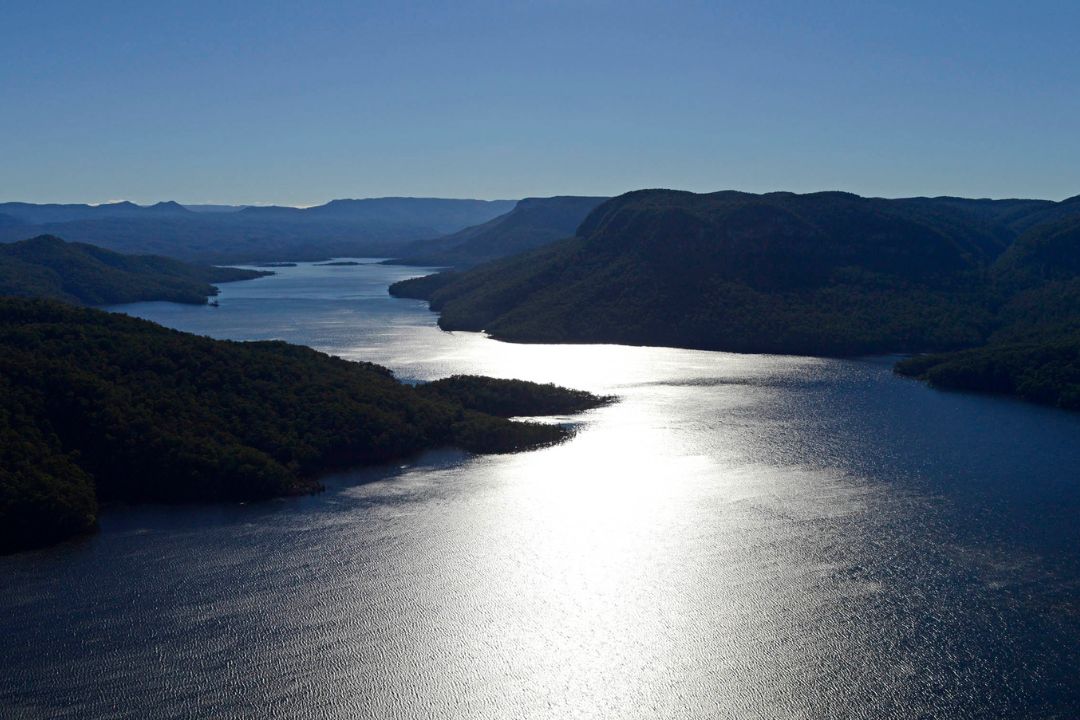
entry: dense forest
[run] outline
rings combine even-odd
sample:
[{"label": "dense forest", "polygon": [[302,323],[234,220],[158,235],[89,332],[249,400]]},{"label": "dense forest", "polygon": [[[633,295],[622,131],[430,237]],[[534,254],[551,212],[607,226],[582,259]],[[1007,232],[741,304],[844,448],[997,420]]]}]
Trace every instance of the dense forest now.
[{"label": "dense forest", "polygon": [[97,305],[156,300],[201,304],[219,291],[211,283],[248,279],[270,274],[266,272],[191,264],[159,256],[124,255],[90,245],[66,242],[53,236],[41,236],[24,241],[0,245],[0,295],[51,298],[80,304]]},{"label": "dense forest", "polygon": [[[980,347],[1059,345],[1080,328],[1080,197],[1061,202],[948,198],[876,199],[841,193],[755,195],[730,191],[705,195],[659,190],[631,192],[602,204],[583,221],[575,237],[472,269],[403,281],[391,287],[392,295],[428,299],[443,329],[483,330],[500,339],[523,342],[606,342],[737,351],[843,356],[876,353],[948,352]],[[945,384],[943,370],[934,382]]]},{"label": "dense forest", "polygon": [[580,412],[613,402],[615,398],[608,396],[597,396],[589,392],[564,388],[554,385],[468,375],[457,375],[418,386],[422,394],[450,399],[468,409],[506,418],[518,416],[543,415],[562,415]]},{"label": "dense forest", "polygon": [[162,255],[189,261],[207,263],[233,263],[276,260],[318,260],[346,256],[388,257],[399,253],[407,243],[433,238],[486,222],[511,210],[515,203],[506,199],[497,201],[393,197],[335,201],[309,208],[256,206],[197,212],[171,201],[143,207],[126,201],[99,205],[61,204],[0,203],[0,242],[18,241],[37,235],[50,234],[120,252]]},{"label": "dense forest", "polygon": [[944,354],[921,355],[899,362],[895,368],[898,373],[928,381],[931,385],[939,388],[1014,395],[1025,400],[1073,410],[1080,410],[1080,334],[1038,342],[993,344],[984,347]]},{"label": "dense forest", "polygon": [[480,225],[470,227],[449,235],[413,243],[402,250],[398,258],[385,262],[392,264],[435,266],[470,267],[489,261],[525,252],[573,235],[578,226],[593,209],[607,198],[600,197],[558,196],[547,198],[527,198],[522,200],[509,212]]},{"label": "dense forest", "polygon": [[351,362],[280,342],[239,343],[194,336],[125,316],[44,300],[0,298],[0,551],[41,545],[93,528],[99,503],[112,500],[169,502],[250,499],[312,491],[325,470],[401,458],[435,446],[453,445],[475,452],[509,452],[555,442],[568,435],[560,425],[511,421],[493,414],[534,415],[571,412],[607,402],[582,393],[517,381],[456,378],[416,388],[398,382],[387,369],[371,364]]}]

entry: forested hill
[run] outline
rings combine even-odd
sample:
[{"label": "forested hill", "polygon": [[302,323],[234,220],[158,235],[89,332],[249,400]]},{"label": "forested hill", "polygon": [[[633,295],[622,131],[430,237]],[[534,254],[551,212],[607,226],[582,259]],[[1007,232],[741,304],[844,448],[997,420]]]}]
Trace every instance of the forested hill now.
[{"label": "forested hill", "polygon": [[993,272],[996,283],[991,302],[996,304],[995,323],[986,345],[957,352],[916,357],[898,364],[897,372],[926,380],[938,388],[1009,394],[1031,401],[1080,411],[1080,216],[1036,226],[1016,241],[996,263]]},{"label": "forested hill", "polygon": [[404,249],[399,257],[387,262],[394,264],[440,266],[464,268],[527,251],[564,238],[571,237],[585,217],[606,198],[598,197],[559,196],[547,198],[527,198],[519,201],[513,210],[486,223],[468,228],[446,236],[414,243]]},{"label": "forested hill", "polygon": [[69,204],[0,203],[0,242],[16,241],[43,234],[57,235],[73,241],[86,242],[119,252],[162,255],[190,261],[220,263],[285,260],[318,260],[341,256],[388,257],[397,254],[409,242],[455,232],[506,213],[513,207],[514,201],[395,197],[339,200],[308,208],[269,206],[234,208],[228,212],[197,212],[171,201],[143,207],[127,202],[99,205]]},{"label": "forested hill", "polygon": [[1058,203],[1038,200],[972,200],[957,198],[872,199],[841,193],[755,195],[730,191],[705,195],[659,190],[629,193],[602,204],[585,219],[574,238],[464,272],[435,275],[394,284],[391,294],[429,299],[443,329],[485,330],[500,339],[525,342],[605,342],[755,352],[831,355],[962,350],[975,347],[1062,345],[1080,326],[1080,202],[1075,198]]},{"label": "forested hill", "polygon": [[66,242],[53,236],[41,236],[29,240],[0,245],[0,295],[51,298],[81,304],[95,305],[157,300],[201,304],[219,291],[211,283],[248,279],[272,274],[268,272],[190,264],[164,257],[123,255],[90,245]]},{"label": "forested hill", "polygon": [[0,552],[39,545],[92,528],[100,500],[173,502],[262,498],[316,489],[318,476],[326,470],[395,459],[437,446],[455,445],[474,452],[507,452],[561,440],[568,432],[558,425],[514,422],[479,411],[512,409],[517,415],[575,412],[607,401],[559,387],[461,377],[419,389],[397,382],[386,368],[338,359],[307,348],[277,342],[235,343],[191,335],[125,316],[48,301],[0,298]]}]

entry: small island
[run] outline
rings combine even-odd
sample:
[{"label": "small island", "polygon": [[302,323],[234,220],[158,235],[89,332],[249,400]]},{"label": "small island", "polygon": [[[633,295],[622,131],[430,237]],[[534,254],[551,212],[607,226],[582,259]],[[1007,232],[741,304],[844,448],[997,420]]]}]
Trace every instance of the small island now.
[{"label": "small island", "polygon": [[357,266],[365,264],[357,261],[330,261],[326,262],[315,263],[316,266]]}]

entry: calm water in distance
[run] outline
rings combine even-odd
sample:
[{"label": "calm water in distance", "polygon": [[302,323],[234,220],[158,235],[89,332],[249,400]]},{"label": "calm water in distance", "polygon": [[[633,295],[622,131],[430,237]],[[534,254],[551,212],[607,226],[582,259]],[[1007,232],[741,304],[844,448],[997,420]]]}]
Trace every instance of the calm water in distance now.
[{"label": "calm water in distance", "polygon": [[473,333],[442,333],[424,303],[387,297],[389,282],[421,273],[415,269],[374,265],[325,267],[303,264],[267,278],[222,286],[219,308],[147,303],[114,308],[184,330],[231,339],[280,339],[390,366],[403,380],[422,381],[464,372],[553,382],[621,397],[619,404],[570,418],[580,432],[565,444],[523,455],[479,457],[443,450],[401,464],[336,475],[319,496],[239,505],[115,508],[102,515],[100,534],[43,550],[0,558],[0,716],[7,718],[251,717],[270,718],[753,718],[1076,717],[1080,711],[1080,416],[1000,399],[936,391],[891,374],[891,360],[846,361],[613,346],[506,345]]}]

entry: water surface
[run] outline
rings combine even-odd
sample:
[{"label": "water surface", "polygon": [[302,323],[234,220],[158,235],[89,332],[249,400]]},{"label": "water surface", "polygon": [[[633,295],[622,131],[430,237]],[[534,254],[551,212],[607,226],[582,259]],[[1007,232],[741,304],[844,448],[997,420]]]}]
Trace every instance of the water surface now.
[{"label": "water surface", "polygon": [[115,309],[185,330],[231,339],[281,339],[387,365],[404,380],[421,381],[463,372],[548,381],[621,397],[620,403],[572,418],[580,432],[566,444],[520,455],[477,457],[447,450],[397,465],[334,475],[320,496],[241,505],[117,508],[103,514],[101,533],[53,548],[0,558],[1,706],[3,717],[532,718],[1070,717],[1080,714],[1080,478],[1080,416],[1001,399],[940,392],[892,375],[890,360],[846,361],[613,346],[512,345],[471,333],[442,333],[422,302],[388,298],[387,284],[419,272],[408,267],[300,265],[267,278],[224,285],[219,308],[145,303]]}]

